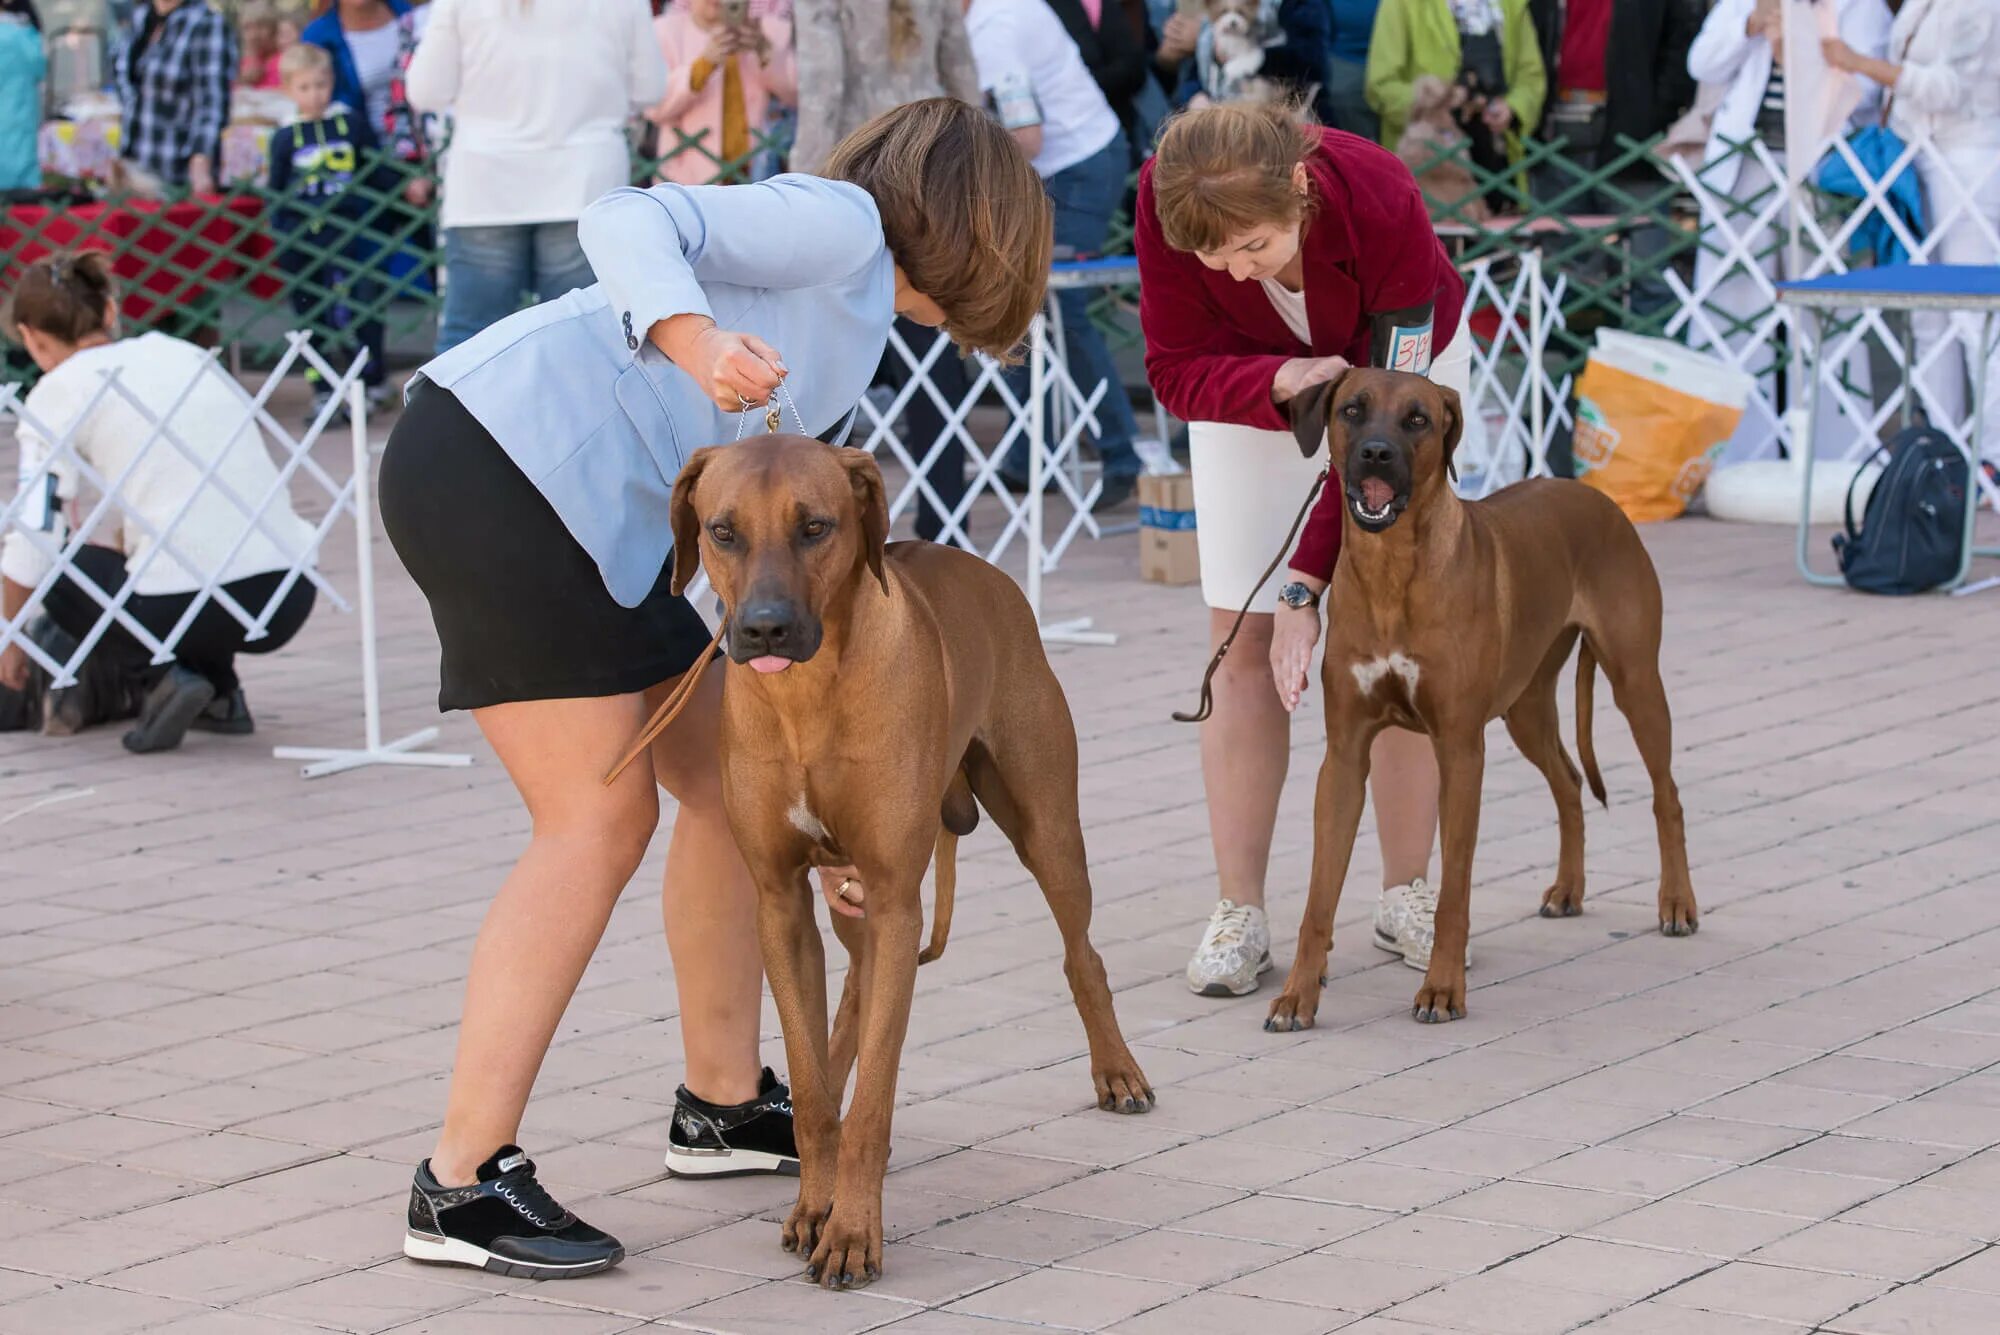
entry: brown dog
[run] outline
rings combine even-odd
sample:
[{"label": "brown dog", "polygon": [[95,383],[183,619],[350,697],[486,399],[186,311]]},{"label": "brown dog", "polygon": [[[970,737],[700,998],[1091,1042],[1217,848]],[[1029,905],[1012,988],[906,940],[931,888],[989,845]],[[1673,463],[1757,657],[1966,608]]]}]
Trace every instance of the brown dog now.
[{"label": "brown dog", "polygon": [[[942,947],[953,844],[986,809],[1040,885],[1062,936],[1065,971],[1087,1036],[1097,1105],[1124,1113],[1148,1111],[1154,1095],[1119,1031],[1102,961],[1087,938],[1092,902],[1077,802],[1077,748],[1072,720],[1026,601],[1008,576],[965,552],[926,543],[885,544],[889,518],[881,477],[872,456],[801,437],[776,436],[696,452],[678,477],[671,504],[677,592],[693,577],[697,555],[730,615],[721,738],[724,795],[733,831],[758,885],[762,953],[786,1038],[801,1164],[799,1199],[782,1232],[785,1247],[808,1257],[811,1277],[841,1287],[879,1274],[882,1246],[881,1198],[900,1057],[912,1001],[922,928],[921,879],[937,845],[941,890],[931,954]],[[833,919],[851,962],[830,1051],[823,950],[806,871],[811,864],[856,866],[867,893],[865,920]],[[856,1049],[860,1062],[852,1106],[842,1120],[841,1097]]]},{"label": "brown dog", "polygon": [[1550,479],[1525,480],[1481,502],[1464,503],[1447,482],[1463,423],[1458,396],[1420,376],[1381,370],[1352,370],[1295,398],[1290,408],[1295,436],[1309,454],[1326,438],[1344,492],[1343,543],[1331,587],[1323,675],[1329,746],[1317,783],[1312,881],[1293,968],[1265,1023],[1273,1031],[1311,1027],[1316,1015],[1338,901],[1363,805],[1371,741],[1386,726],[1430,734],[1439,764],[1443,871],[1433,951],[1413,1012],[1424,1023],[1461,1018],[1466,1010],[1465,956],[1472,861],[1477,837],[1487,722],[1502,716],[1517,747],[1547,778],[1557,809],[1561,843],[1556,881],[1543,897],[1543,917],[1580,913],[1584,887],[1582,790],[1558,731],[1557,679],[1578,639],[1578,747],[1593,795],[1605,800],[1590,733],[1594,665],[1602,664],[1651,778],[1662,865],[1657,911],[1663,933],[1691,935],[1699,920],[1685,853],[1682,810],[1670,770],[1671,720],[1658,667],[1663,604],[1655,569],[1632,524],[1608,497],[1577,482]]}]

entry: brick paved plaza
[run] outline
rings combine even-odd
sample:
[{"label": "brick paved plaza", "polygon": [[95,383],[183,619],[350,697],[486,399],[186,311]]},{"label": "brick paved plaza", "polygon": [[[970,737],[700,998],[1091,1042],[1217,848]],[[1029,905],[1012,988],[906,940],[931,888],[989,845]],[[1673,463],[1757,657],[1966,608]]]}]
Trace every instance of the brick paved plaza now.
[{"label": "brick paved plaza", "polygon": [[[1477,860],[1470,1018],[1421,1029],[1406,1014],[1419,976],[1369,944],[1375,850],[1361,840],[1316,1032],[1261,1033],[1269,993],[1224,1003],[1192,996],[1180,975],[1214,894],[1194,731],[1167,719],[1190,702],[1204,655],[1197,592],[1136,584],[1134,538],[1080,546],[1050,584],[1053,611],[1093,613],[1120,644],[1054,654],[1079,723],[1100,945],[1125,1027],[1160,1094],[1148,1118],[1093,1112],[1083,1046],[1040,899],[987,825],[968,843],[950,952],[920,975],[888,1186],[886,1277],[863,1293],[822,1292],[777,1245],[789,1180],[670,1181],[660,1168],[681,1049],[657,902],[661,840],[619,909],[546,1067],[522,1137],[555,1193],[628,1245],[622,1268],[581,1282],[543,1284],[414,1266],[400,1257],[402,1202],[441,1113],[466,955],[486,902],[526,836],[524,813],[468,718],[447,718],[441,744],[479,757],[465,770],[370,770],[306,783],[269,746],[346,744],[360,735],[355,621],[323,606],[291,652],[245,666],[260,733],[247,741],[194,734],[178,754],[129,757],[108,728],[71,741],[0,738],[0,1332],[279,1335],[304,1330],[608,1335],[649,1325],[707,1331],[991,1335],[1056,1328],[1152,1335],[1418,1335],[1984,1332],[2000,1329],[2000,750],[2000,594],[1893,601],[1806,588],[1790,571],[1789,532],[1684,520],[1646,532],[1668,592],[1666,665],[1703,929],[1689,941],[1653,931],[1656,856],[1648,793],[1624,724],[1600,691],[1597,729],[1613,805],[1590,812],[1586,914],[1555,922],[1534,915],[1557,848],[1547,790],[1495,727]],[[385,702],[392,736],[433,718],[436,649],[420,600],[383,547]],[[1303,720],[1272,879],[1281,971],[1303,899],[1320,712]],[[327,568],[351,585],[351,543],[340,539]]]}]

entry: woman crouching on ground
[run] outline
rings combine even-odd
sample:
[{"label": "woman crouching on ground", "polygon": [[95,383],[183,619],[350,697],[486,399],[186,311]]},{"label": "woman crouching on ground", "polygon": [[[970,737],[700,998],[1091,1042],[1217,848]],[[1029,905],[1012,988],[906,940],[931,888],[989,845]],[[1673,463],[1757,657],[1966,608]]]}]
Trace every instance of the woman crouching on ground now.
[{"label": "woman crouching on ground", "polygon": [[[1468,394],[1470,338],[1461,326],[1464,286],[1436,237],[1422,196],[1407,167],[1383,148],[1356,136],[1307,124],[1282,106],[1234,103],[1192,110],[1169,121],[1140,182],[1135,238],[1149,379],[1168,409],[1189,422],[1203,595],[1210,608],[1211,644],[1219,643],[1246,602],[1253,610],[1215,677],[1213,714],[1202,724],[1202,762],[1221,897],[1188,968],[1189,985],[1204,996],[1244,995],[1270,967],[1265,877],[1289,755],[1289,724],[1320,629],[1320,603],[1339,551],[1339,505],[1319,505],[1284,576],[1258,584],[1324,460],[1303,458],[1286,424],[1286,402],[1352,364],[1370,364],[1377,318],[1420,308],[1430,317],[1397,319],[1408,345],[1422,348],[1432,379]],[[1427,967],[1437,894],[1425,881],[1436,829],[1438,771],[1428,737],[1392,728],[1374,742],[1370,776],[1386,887],[1375,913],[1375,942],[1419,969]],[[1335,477],[1324,496],[1341,494]]]},{"label": "woman crouching on ground", "polygon": [[583,213],[578,237],[600,283],[506,318],[423,367],[387,446],[380,488],[386,532],[429,602],[443,648],[441,709],[469,709],[518,788],[532,818],[532,840],[493,902],[474,948],[448,1106],[436,1151],[416,1172],[405,1250],[411,1257],[545,1279],[586,1274],[621,1260],[622,1246],[552,1201],[514,1142],[535,1075],[618,896],[638,867],[658,820],[656,781],[680,804],[667,854],[663,909],[679,997],[686,1070],[669,1133],[668,1168],[679,1175],[796,1170],[788,1091],[758,1059],[761,974],[754,887],[725,821],[717,750],[721,673],[710,674],[644,759],[607,787],[602,778],[711,639],[695,609],[671,592],[669,504],[674,477],[692,450],[762,429],[767,399],[781,407],[785,427],[843,440],[898,315],[943,328],[965,346],[1004,355],[1022,338],[1043,297],[1051,249],[1051,212],[1028,157],[988,115],[941,97],[904,105],[871,121],[838,145],[819,177],[784,175],[750,185],[615,190]]}]

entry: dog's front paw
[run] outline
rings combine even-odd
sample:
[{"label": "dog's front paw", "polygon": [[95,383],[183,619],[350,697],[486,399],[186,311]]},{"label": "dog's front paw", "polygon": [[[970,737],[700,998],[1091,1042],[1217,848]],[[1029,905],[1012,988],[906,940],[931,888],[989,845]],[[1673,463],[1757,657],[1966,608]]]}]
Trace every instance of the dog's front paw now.
[{"label": "dog's front paw", "polygon": [[1580,881],[1573,885],[1559,881],[1544,894],[1539,912],[1542,918],[1551,918],[1577,916],[1582,912],[1584,888]]},{"label": "dog's front paw", "polygon": [[1314,1026],[1321,993],[1317,977],[1302,982],[1296,976],[1288,980],[1285,990],[1271,1003],[1264,1028],[1267,1032],[1289,1032],[1309,1029]]},{"label": "dog's front paw", "polygon": [[808,1191],[802,1187],[800,1196],[782,1227],[781,1238],[784,1250],[802,1256],[811,1256],[832,1208],[831,1192]]},{"label": "dog's front paw", "polygon": [[1684,886],[1671,890],[1663,886],[1659,898],[1659,920],[1662,933],[1671,937],[1683,937],[1695,934],[1699,926],[1699,912],[1691,888]]},{"label": "dog's front paw", "polygon": [[1092,1071],[1098,1106],[1101,1110],[1129,1114],[1146,1113],[1156,1105],[1154,1092],[1135,1060],[1128,1052]]},{"label": "dog's front paw", "polygon": [[1428,975],[1416,995],[1413,1005],[1413,1018],[1422,1023],[1441,1023],[1464,1018],[1467,1013],[1465,976],[1461,968],[1455,976],[1435,979]]},{"label": "dog's front paw", "polygon": [[808,1278],[826,1287],[840,1289],[865,1286],[881,1275],[883,1231],[879,1207],[869,1212],[837,1206],[823,1224],[816,1247],[812,1250],[807,1272]]}]

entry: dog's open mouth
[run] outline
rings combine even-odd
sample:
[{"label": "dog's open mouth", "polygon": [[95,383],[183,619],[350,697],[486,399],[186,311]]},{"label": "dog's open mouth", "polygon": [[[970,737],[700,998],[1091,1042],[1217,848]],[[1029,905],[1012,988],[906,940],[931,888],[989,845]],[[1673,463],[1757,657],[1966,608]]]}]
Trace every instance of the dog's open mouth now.
[{"label": "dog's open mouth", "polygon": [[1388,527],[1404,503],[1390,483],[1378,477],[1366,477],[1358,480],[1347,489],[1351,511],[1364,528],[1373,530]]}]

